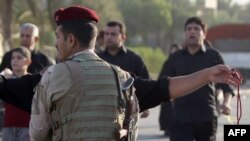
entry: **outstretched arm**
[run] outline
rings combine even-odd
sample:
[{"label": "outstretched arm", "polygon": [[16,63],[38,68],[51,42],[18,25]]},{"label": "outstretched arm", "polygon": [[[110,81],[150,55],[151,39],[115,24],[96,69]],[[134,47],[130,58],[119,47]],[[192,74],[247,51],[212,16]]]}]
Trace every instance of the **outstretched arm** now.
[{"label": "outstretched arm", "polygon": [[[164,101],[169,101],[170,97],[175,98],[186,95],[196,89],[197,89],[211,81],[219,83],[227,83],[235,86],[239,82],[233,77],[229,74],[231,73],[230,69],[223,65],[219,65],[214,67],[205,69],[193,74],[185,76],[179,77],[174,77],[170,79],[170,85],[168,78],[162,78],[157,81],[153,80],[149,80],[137,78],[136,77],[134,85],[136,89],[136,95],[138,98],[141,112],[147,109],[152,108],[158,105]],[[0,76],[0,99],[1,99],[22,109],[28,112],[32,111],[31,110],[31,104],[34,93],[34,89],[36,85],[41,79],[41,75],[39,74],[26,75],[20,78],[12,79],[6,79],[2,76]]]},{"label": "outstretched arm", "polygon": [[189,75],[177,77],[174,77],[170,79],[169,88],[170,96],[173,98],[177,98],[181,96],[183,96],[197,89],[210,82],[221,83],[228,83],[228,84],[236,86],[239,81],[235,78],[232,76],[232,72],[227,66],[223,65],[216,65],[216,66],[204,69],[195,73]]},{"label": "outstretched arm", "polygon": [[160,78],[158,81],[152,80],[148,80],[144,79],[136,78],[135,79],[134,87],[136,88],[136,95],[139,101],[140,110],[142,111],[147,109],[152,108],[162,103],[163,102],[168,101],[172,98],[174,99],[188,94],[197,89],[205,85],[210,82],[223,83],[227,83],[236,86],[239,81],[232,76],[232,72],[229,68],[224,65],[218,65],[213,67],[205,69],[189,75],[169,78],[165,77]]},{"label": "outstretched arm", "polygon": [[41,75],[38,73],[36,74],[28,75],[22,76],[24,77],[10,79],[6,79],[2,76],[0,76],[0,99],[4,100],[4,101],[9,103],[30,113],[31,109],[31,104],[34,93],[34,89],[36,85],[40,80],[41,79]]}]

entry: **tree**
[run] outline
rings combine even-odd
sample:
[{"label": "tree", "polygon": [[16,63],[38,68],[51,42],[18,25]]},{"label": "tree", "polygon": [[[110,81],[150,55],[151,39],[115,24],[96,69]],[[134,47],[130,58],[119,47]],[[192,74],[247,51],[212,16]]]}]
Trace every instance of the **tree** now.
[{"label": "tree", "polygon": [[123,21],[123,17],[121,11],[118,9],[117,4],[117,0],[100,0],[96,1],[92,0],[71,0],[71,2],[68,2],[67,6],[68,5],[83,5],[92,9],[94,9],[99,17],[98,29],[102,29],[106,23],[107,21],[112,20],[118,20]]},{"label": "tree", "polygon": [[2,9],[1,13],[5,13],[1,15],[2,19],[3,20],[0,20],[5,22],[2,22],[3,38],[5,50],[8,50],[8,47],[11,46],[12,42],[11,44],[11,38],[12,28],[11,24],[13,19],[13,8],[14,0],[2,0],[1,3],[1,9]]},{"label": "tree", "polygon": [[144,44],[146,44],[154,47],[159,46],[161,45],[161,41],[164,41],[165,34],[169,28],[172,23],[172,20],[170,8],[170,4],[168,1],[164,0],[138,0],[134,1],[120,0],[118,4],[119,4],[119,8],[124,16],[124,20],[127,27],[128,35],[138,35],[142,37]]},{"label": "tree", "polygon": [[239,19],[240,19],[245,23],[250,23],[250,15],[249,17],[250,9],[250,2],[247,4],[246,5],[244,8],[240,8],[241,10],[241,12],[239,14]]},{"label": "tree", "polygon": [[183,0],[171,0],[171,12],[173,19],[173,23],[170,28],[170,29],[167,33],[167,47],[165,48],[165,52],[168,52],[170,45],[174,43],[182,44],[183,40],[184,40],[182,34],[183,36],[184,30],[184,25],[187,18],[192,17],[196,15],[196,10],[195,5],[191,5],[193,4],[189,2],[191,1]]}]

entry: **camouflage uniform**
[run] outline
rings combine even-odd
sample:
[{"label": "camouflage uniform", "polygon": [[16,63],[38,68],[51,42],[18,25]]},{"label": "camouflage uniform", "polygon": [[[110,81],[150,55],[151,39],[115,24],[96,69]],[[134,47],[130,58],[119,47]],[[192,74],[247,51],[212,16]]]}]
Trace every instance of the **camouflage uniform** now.
[{"label": "camouflage uniform", "polygon": [[[84,52],[78,53],[71,57],[65,62],[53,66],[48,69],[43,76],[41,81],[38,86],[32,104],[32,112],[30,126],[30,134],[32,139],[38,141],[44,141],[52,138],[54,140],[66,140],[70,141],[74,140],[93,141],[107,141],[118,140],[116,132],[123,128],[123,121],[125,116],[124,112],[120,109],[118,95],[117,84],[114,73],[109,64],[102,60],[94,53],[87,51],[82,51]],[[121,81],[125,81],[129,76],[128,74],[120,69],[115,69],[119,71],[118,74]]]}]

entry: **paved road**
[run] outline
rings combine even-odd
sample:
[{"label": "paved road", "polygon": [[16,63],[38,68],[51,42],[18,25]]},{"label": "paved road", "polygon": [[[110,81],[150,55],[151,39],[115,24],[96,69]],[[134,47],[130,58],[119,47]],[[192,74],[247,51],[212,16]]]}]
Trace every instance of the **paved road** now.
[{"label": "paved road", "polygon": [[[163,136],[163,132],[159,130],[158,117],[159,119],[159,107],[157,107],[150,110],[150,115],[148,118],[144,119],[140,119],[139,126],[139,130],[138,141],[169,141],[169,138]],[[250,108],[249,110],[250,104],[250,86],[248,85],[247,87],[245,86],[242,87],[243,90],[239,93],[241,93],[242,105],[242,114],[243,112],[242,119],[240,120],[240,124],[246,124],[250,125]],[[217,141],[222,141],[224,140],[223,133],[223,128],[224,124],[231,124],[227,117],[223,116],[220,116],[218,122],[218,126]],[[237,106],[236,101],[236,97],[232,99],[232,113],[231,117],[237,118],[236,117],[236,108]],[[236,120],[232,123],[236,124]]]}]

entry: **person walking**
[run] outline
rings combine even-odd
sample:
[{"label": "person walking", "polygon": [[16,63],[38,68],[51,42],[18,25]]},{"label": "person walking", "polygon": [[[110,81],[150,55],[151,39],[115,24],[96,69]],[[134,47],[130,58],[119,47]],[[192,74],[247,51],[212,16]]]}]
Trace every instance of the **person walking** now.
[{"label": "person walking", "polygon": [[[191,94],[178,99],[173,100],[173,120],[170,130],[170,141],[194,141],[216,141],[217,121],[217,116],[215,100],[215,87],[221,87],[224,93],[224,98],[223,102],[221,106],[222,112],[227,115],[230,114],[231,110],[230,104],[231,98],[234,94],[232,89],[228,85],[221,84],[210,83],[195,91]],[[204,46],[204,41],[206,37],[206,25],[200,18],[196,17],[192,17],[187,19],[184,27],[185,35],[185,47],[172,55],[170,57],[165,63],[164,66],[165,69],[162,73],[163,76],[167,76],[171,77],[191,74],[191,73],[210,67],[220,64],[224,63],[220,53],[216,49]],[[194,83],[191,81],[187,83]]]}]

